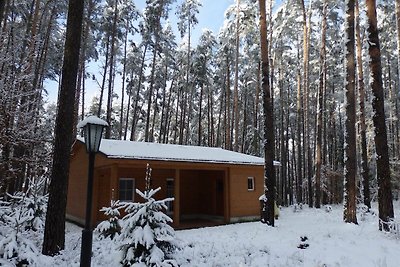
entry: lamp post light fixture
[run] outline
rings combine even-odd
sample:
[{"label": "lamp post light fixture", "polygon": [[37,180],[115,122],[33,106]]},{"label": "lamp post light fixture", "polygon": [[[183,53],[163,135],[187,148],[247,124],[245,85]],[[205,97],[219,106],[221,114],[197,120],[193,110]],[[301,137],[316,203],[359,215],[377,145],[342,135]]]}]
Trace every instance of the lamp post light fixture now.
[{"label": "lamp post light fixture", "polygon": [[93,232],[91,224],[92,207],[93,183],[94,169],[95,155],[99,150],[100,145],[103,131],[104,128],[108,126],[107,122],[95,116],[89,116],[77,125],[78,128],[83,128],[84,138],[87,153],[89,154],[88,175],[87,189],[86,210],[85,222],[85,226],[82,232],[81,254],[80,261],[80,267],[90,267],[91,263],[92,243],[92,232]]}]

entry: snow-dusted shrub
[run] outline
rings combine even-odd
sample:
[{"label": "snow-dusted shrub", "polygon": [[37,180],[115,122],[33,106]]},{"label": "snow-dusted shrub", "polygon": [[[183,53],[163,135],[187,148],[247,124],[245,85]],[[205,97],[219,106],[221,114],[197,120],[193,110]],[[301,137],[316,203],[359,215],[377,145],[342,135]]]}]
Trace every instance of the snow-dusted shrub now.
[{"label": "snow-dusted shrub", "polygon": [[400,221],[398,221],[393,218],[389,218],[388,221],[383,221],[383,220],[379,218],[379,224],[380,228],[384,229],[388,229],[388,233],[389,232],[397,236],[398,237],[400,237]]},{"label": "snow-dusted shrub", "polygon": [[104,238],[108,238],[112,239],[121,232],[120,219],[119,220],[120,214],[119,209],[121,209],[121,206],[118,199],[117,201],[111,200],[110,207],[103,207],[100,211],[104,212],[108,219],[104,221],[103,221],[96,227],[95,231],[99,232],[100,237]]},{"label": "snow-dusted shrub", "polygon": [[[357,212],[359,215],[361,221],[365,221],[368,213],[369,213],[370,209],[366,205],[362,204],[358,204],[357,207]],[[372,213],[371,214],[372,216]]]},{"label": "snow-dusted shrub", "polygon": [[144,199],[144,203],[134,203],[126,202],[121,204],[127,214],[122,218],[121,227],[122,225],[121,233],[117,239],[123,244],[119,247],[122,253],[121,258],[121,263],[125,266],[173,266],[177,266],[176,262],[173,258],[173,254],[177,247],[175,240],[175,233],[173,228],[169,224],[173,220],[162,212],[167,209],[166,202],[173,201],[173,197],[161,200],[155,200],[154,196],[161,188],[154,189],[149,189],[150,183],[151,170],[148,166],[146,177],[146,189],[144,193],[137,189],[136,192]]},{"label": "snow-dusted shrub", "polygon": [[27,192],[18,192],[13,195],[7,195],[7,199],[0,199],[0,260],[0,266],[3,260],[15,265],[32,264],[37,260],[40,253],[37,247],[29,238],[31,231],[37,231],[43,229],[44,225],[47,202],[47,196],[41,195],[40,191],[41,183],[39,178],[38,182],[30,182]]},{"label": "snow-dusted shrub", "polygon": [[[2,221],[4,224],[0,228],[0,258],[3,260],[16,265],[21,264],[29,264],[35,262],[37,255],[40,254],[35,244],[27,238],[23,233],[30,229],[29,227],[31,224],[32,216],[28,208],[20,203],[16,207],[15,203],[11,203],[3,200],[1,204]],[[11,196],[13,201],[18,200],[20,196]]]},{"label": "snow-dusted shrub", "polygon": [[24,204],[27,208],[27,214],[31,219],[27,221],[26,228],[32,230],[36,231],[44,229],[46,213],[48,200],[48,195],[42,195],[42,188],[44,184],[45,180],[43,179],[39,179],[36,181],[29,181],[29,187],[27,193],[25,194],[23,206]]},{"label": "snow-dusted shrub", "polygon": [[332,212],[332,206],[328,205],[325,205],[325,212],[329,213]]},{"label": "snow-dusted shrub", "polygon": [[9,214],[10,213],[12,209],[10,207],[11,203],[10,203],[2,198],[0,198],[0,223],[6,223],[5,216]]},{"label": "snow-dusted shrub", "polygon": [[41,191],[42,181],[40,180],[37,182],[30,181],[28,189],[26,192],[17,192],[13,195],[8,195],[9,201],[8,199],[9,205],[7,205],[8,209],[9,209],[8,214],[12,214],[16,209],[19,209],[22,217],[25,218],[23,223],[23,227],[27,230],[31,230],[36,231],[40,230],[44,228],[45,221],[45,217],[47,205],[48,197],[47,195],[42,195],[40,191]]},{"label": "snow-dusted shrub", "polygon": [[0,227],[0,258],[11,263],[16,265],[20,264],[30,264],[34,263],[40,253],[37,248],[35,244],[23,235],[23,228],[27,221],[27,217],[24,217],[21,213],[20,209],[16,209],[12,216],[7,215],[3,216],[7,224],[6,226]]},{"label": "snow-dusted shrub", "polygon": [[296,203],[298,204],[294,204],[293,207],[293,212],[300,212],[303,208],[303,204],[301,203]]}]

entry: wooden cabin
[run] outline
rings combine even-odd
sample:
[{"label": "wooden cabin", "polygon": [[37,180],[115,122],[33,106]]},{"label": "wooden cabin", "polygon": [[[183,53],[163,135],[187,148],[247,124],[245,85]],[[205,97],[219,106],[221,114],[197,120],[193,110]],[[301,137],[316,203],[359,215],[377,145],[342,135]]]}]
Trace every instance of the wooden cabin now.
[{"label": "wooden cabin", "polygon": [[[175,197],[174,201],[170,204],[167,212],[173,220],[173,227],[178,228],[187,228],[252,220],[260,218],[260,208],[259,197],[263,194],[264,182],[264,159],[219,148],[138,142],[102,139],[100,151],[96,156],[94,172],[92,222],[97,223],[105,219],[103,213],[99,211],[102,207],[109,206],[112,198],[124,201],[142,201],[135,189],[144,190],[146,169],[148,163],[152,169],[151,188],[161,187],[160,191],[155,195],[156,199],[162,199],[168,197]],[[84,224],[85,217],[88,157],[83,140],[78,138],[73,145],[70,166],[67,207],[67,218],[79,224]]]}]

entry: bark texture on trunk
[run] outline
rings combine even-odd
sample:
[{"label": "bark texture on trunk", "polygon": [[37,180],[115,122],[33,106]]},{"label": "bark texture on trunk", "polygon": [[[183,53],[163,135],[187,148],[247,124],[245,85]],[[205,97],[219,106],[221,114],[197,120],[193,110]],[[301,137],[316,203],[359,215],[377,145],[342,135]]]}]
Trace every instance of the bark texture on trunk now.
[{"label": "bark texture on trunk", "polygon": [[264,112],[264,142],[265,164],[264,176],[265,182],[265,199],[263,209],[263,213],[262,221],[270,226],[274,226],[274,221],[275,185],[275,172],[273,164],[274,156],[274,147],[275,143],[274,138],[274,125],[273,104],[269,81],[269,67],[268,44],[267,34],[266,13],[266,9],[265,0],[259,0],[260,12],[261,57],[262,75],[263,106]]},{"label": "bark texture on trunk", "polygon": [[356,0],[355,4],[356,30],[356,36],[357,58],[357,63],[359,103],[359,111],[360,113],[359,118],[360,126],[361,148],[361,175],[363,186],[363,196],[364,204],[369,208],[371,208],[370,198],[369,179],[369,168],[368,161],[366,132],[365,109],[365,93],[364,74],[362,58],[362,46],[361,39],[360,28],[359,7],[358,0]]},{"label": "bark texture on trunk", "polygon": [[326,81],[326,61],[325,63],[326,45],[325,47],[326,39],[327,6],[327,2],[328,1],[324,0],[323,4],[322,27],[321,39],[320,60],[320,69],[319,86],[318,97],[317,120],[317,131],[315,169],[315,207],[320,209],[321,201],[321,177],[322,155],[322,138],[323,108],[324,92]]},{"label": "bark texture on trunk", "polygon": [[76,83],[78,67],[80,45],[82,26],[83,9],[84,3],[79,0],[69,0],[66,37],[64,52],[64,58],[62,71],[61,88],[59,95],[58,108],[58,113],[56,119],[55,135],[54,152],[52,168],[51,181],[49,189],[49,197],[44,235],[43,250],[43,254],[48,255],[54,255],[64,248],[65,242],[65,217],[67,197],[70,156],[71,151],[73,119]]},{"label": "bark texture on trunk", "polygon": [[357,224],[356,209],[356,176],[357,172],[356,153],[356,143],[355,120],[356,116],[355,105],[355,49],[354,51],[355,43],[354,33],[355,4],[355,0],[346,0],[346,53],[345,57],[346,67],[346,84],[345,88],[346,100],[346,111],[345,130],[345,165],[344,174],[345,178],[344,213],[344,221],[348,223],[353,223]]},{"label": "bark texture on trunk", "polygon": [[382,75],[380,44],[377,25],[376,2],[375,0],[366,0],[368,24],[368,36],[370,63],[370,67],[372,80],[371,84],[373,95],[372,105],[374,113],[373,120],[375,131],[374,142],[375,140],[377,172],[378,188],[379,216],[380,220],[379,229],[382,230],[388,231],[389,229],[387,222],[394,217],[393,204],[391,188],[391,178],[389,160],[387,137],[386,122],[384,107],[384,97]]}]

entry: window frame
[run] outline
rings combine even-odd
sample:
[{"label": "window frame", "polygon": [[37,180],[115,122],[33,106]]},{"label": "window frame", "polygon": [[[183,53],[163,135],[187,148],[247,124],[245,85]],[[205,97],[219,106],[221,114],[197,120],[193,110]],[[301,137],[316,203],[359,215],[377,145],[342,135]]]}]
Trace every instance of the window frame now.
[{"label": "window frame", "polygon": [[[118,180],[118,200],[125,202],[133,202],[135,201],[135,197],[136,183],[135,178],[129,177],[120,177]],[[121,181],[132,181],[133,183],[132,194],[132,198],[131,200],[125,199],[121,199]],[[128,191],[129,190],[125,188],[124,192]]]},{"label": "window frame", "polygon": [[[247,190],[250,192],[255,191],[255,177],[253,176],[248,176],[247,179]],[[251,183],[248,182],[252,181],[251,182]],[[251,184],[251,188],[250,186]]]}]

